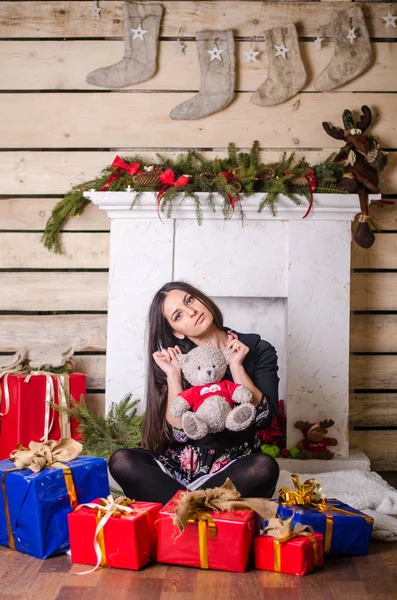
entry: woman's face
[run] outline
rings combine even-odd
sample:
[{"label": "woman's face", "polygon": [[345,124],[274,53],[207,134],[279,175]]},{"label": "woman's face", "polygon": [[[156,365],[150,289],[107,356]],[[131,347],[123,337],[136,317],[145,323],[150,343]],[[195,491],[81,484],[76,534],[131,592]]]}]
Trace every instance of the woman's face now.
[{"label": "woman's face", "polygon": [[186,292],[179,290],[171,290],[166,295],[163,306],[163,313],[173,330],[175,336],[182,339],[184,337],[193,338],[197,338],[203,335],[213,325],[213,315],[205,305],[198,299]]}]

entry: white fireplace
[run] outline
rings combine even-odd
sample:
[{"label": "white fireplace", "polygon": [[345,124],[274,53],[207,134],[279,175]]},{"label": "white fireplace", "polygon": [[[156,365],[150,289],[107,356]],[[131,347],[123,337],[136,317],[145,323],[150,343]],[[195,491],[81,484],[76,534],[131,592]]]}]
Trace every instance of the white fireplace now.
[{"label": "white fireplace", "polygon": [[286,401],[288,446],[293,445],[302,436],[293,424],[298,420],[315,421],[332,418],[336,423],[329,434],[340,440],[335,452],[343,457],[348,456],[350,267],[351,221],[359,210],[357,195],[314,194],[314,208],[306,219],[302,219],[308,203],[303,197],[301,206],[296,206],[286,197],[279,198],[277,217],[273,217],[267,208],[258,214],[258,207],[262,194],[253,195],[242,201],[245,219],[242,223],[238,207],[230,220],[225,221],[221,212],[222,199],[217,199],[215,213],[207,206],[205,193],[199,193],[203,208],[203,224],[197,225],[194,201],[188,199],[176,207],[170,220],[157,214],[155,193],[143,193],[132,208],[135,192],[91,192],[84,195],[109,214],[111,225],[106,388],[106,404],[119,401],[130,391],[135,398],[144,398],[146,352],[145,347],[145,325],[149,306],[155,292],[169,280],[187,280],[213,298],[223,311],[226,325],[241,332],[256,332],[276,347],[280,369],[280,397]]}]

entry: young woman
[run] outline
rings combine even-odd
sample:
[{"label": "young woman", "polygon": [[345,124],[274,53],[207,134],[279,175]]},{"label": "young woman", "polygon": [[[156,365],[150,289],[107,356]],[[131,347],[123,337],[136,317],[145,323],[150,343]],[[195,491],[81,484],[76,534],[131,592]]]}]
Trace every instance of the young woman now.
[{"label": "young woman", "polygon": [[[260,442],[255,436],[256,429],[265,429],[277,413],[278,395],[277,355],[274,348],[255,334],[241,334],[224,328],[222,314],[214,302],[193,286],[183,282],[171,282],[164,285],[154,296],[149,312],[149,320],[147,400],[142,443],[143,449],[119,449],[110,457],[109,468],[112,475],[122,488],[126,496],[140,500],[166,503],[178,490],[218,487],[229,477],[243,497],[270,497],[274,491],[279,471],[277,462],[270,456],[260,453]],[[210,339],[219,349],[228,348],[231,355],[225,378],[244,385],[253,393],[252,401],[256,407],[256,421],[247,429],[240,432],[225,430],[216,434],[210,434],[199,440],[189,440],[182,429],[181,419],[170,416],[169,409],[177,394],[189,387],[174,359],[177,354],[187,352],[196,346],[206,344]]]}]

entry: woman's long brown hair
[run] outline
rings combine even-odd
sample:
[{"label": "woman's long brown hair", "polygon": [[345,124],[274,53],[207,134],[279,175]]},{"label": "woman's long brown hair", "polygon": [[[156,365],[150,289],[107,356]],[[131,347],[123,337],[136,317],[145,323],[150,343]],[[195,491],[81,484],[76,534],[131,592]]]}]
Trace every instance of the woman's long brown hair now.
[{"label": "woman's long brown hair", "polygon": [[172,328],[163,314],[163,305],[167,293],[173,290],[178,290],[189,294],[203,303],[213,315],[215,324],[219,329],[223,329],[223,316],[217,305],[208,297],[199,290],[188,283],[175,281],[165,284],[155,295],[150,306],[148,320],[148,369],[146,405],[142,442],[143,447],[156,453],[162,453],[166,448],[173,441],[170,434],[170,429],[166,420],[166,415],[168,392],[166,375],[155,362],[152,355],[161,348],[165,349],[178,345],[183,353],[190,351],[196,345],[187,338],[180,340],[174,336]]}]

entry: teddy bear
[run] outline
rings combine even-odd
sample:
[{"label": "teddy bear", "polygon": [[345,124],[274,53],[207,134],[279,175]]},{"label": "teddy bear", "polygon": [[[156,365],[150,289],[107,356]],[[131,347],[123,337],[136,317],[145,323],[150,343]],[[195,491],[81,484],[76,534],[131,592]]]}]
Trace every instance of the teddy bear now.
[{"label": "teddy bear", "polygon": [[334,453],[328,450],[328,445],[335,446],[338,444],[338,440],[331,437],[325,437],[328,432],[328,428],[334,425],[334,420],[325,420],[318,423],[310,423],[307,421],[297,421],[294,425],[297,429],[301,430],[304,436],[303,440],[299,441],[296,445],[300,452],[297,458],[302,459],[308,459],[315,458],[328,460],[333,458]]},{"label": "teddy bear", "polygon": [[200,439],[210,433],[216,433],[226,429],[233,431],[241,431],[245,429],[253,422],[256,413],[254,405],[251,403],[252,393],[242,385],[223,379],[228,365],[228,351],[222,351],[211,345],[196,347],[186,354],[177,355],[176,361],[180,367],[185,378],[193,387],[181,392],[173,402],[170,408],[170,414],[175,417],[182,417],[182,426],[187,436],[194,440]]}]

